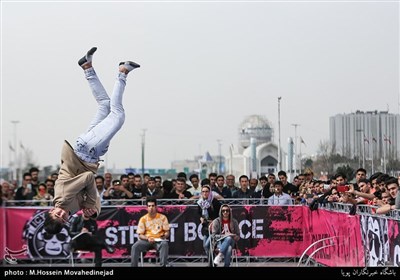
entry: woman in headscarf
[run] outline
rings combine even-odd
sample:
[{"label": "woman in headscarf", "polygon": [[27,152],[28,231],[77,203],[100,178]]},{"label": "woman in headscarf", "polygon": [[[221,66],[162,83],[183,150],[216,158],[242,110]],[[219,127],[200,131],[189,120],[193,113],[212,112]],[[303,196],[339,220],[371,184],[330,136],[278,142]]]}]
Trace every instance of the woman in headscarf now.
[{"label": "woman in headscarf", "polygon": [[211,191],[209,184],[202,184],[201,191],[201,195],[198,201],[197,200],[199,215],[200,213],[200,219],[202,226],[202,234],[204,238],[203,241],[203,246],[208,257],[209,253],[210,245],[209,226],[212,221],[219,216],[219,211],[222,204],[218,200],[224,198],[215,192]]}]

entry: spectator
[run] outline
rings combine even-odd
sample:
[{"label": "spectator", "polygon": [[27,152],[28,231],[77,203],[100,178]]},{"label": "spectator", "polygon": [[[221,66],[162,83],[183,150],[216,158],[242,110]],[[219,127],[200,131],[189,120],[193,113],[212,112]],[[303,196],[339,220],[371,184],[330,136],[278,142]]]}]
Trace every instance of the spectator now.
[{"label": "spectator", "polygon": [[214,260],[214,264],[217,265],[222,261],[222,258],[224,258],[224,266],[229,268],[231,261],[232,248],[234,248],[236,243],[240,238],[240,233],[238,224],[237,220],[233,218],[232,211],[229,205],[223,204],[220,209],[219,217],[214,220],[212,224],[212,238],[217,239],[217,246],[219,250],[218,254]]},{"label": "spectator", "polygon": [[283,183],[280,181],[276,181],[274,185],[275,189],[274,195],[268,198],[268,205],[281,205],[279,206],[287,205],[291,205],[293,204],[291,196],[285,193],[283,193]]},{"label": "spectator", "polygon": [[29,174],[30,172],[32,180],[31,182],[32,186],[32,190],[34,191],[35,195],[38,193],[38,188],[40,184],[39,177],[39,172],[40,172],[38,168],[34,167],[33,167],[29,169]]},{"label": "spectator", "polygon": [[190,192],[186,191],[186,182],[184,178],[180,177],[176,179],[176,183],[175,188],[168,196],[169,199],[188,199],[192,196]]},{"label": "spectator", "polygon": [[52,196],[54,197],[54,189],[55,181],[51,179],[46,179],[45,184],[46,184],[47,192],[48,193]]},{"label": "spectator", "polygon": [[98,236],[96,235],[98,227],[96,221],[92,219],[86,218],[82,215],[75,215],[71,223],[70,231],[70,235],[73,237],[70,244],[71,250],[72,251],[80,250],[91,251],[95,253],[95,267],[102,267],[102,249],[105,249],[108,253],[112,254],[114,251],[114,249]]},{"label": "spectator", "polygon": [[161,199],[163,197],[163,193],[162,190],[156,188],[156,185],[155,180],[153,177],[149,177],[148,181],[147,182],[146,197],[153,197],[157,199]]},{"label": "spectator", "polygon": [[[32,200],[35,195],[35,192],[33,191],[31,181],[32,183],[32,178],[29,172],[23,174],[23,179],[22,186],[17,189],[15,196],[15,200],[21,201],[26,200]],[[31,203],[18,202],[17,205],[30,205]]]},{"label": "spectator", "polygon": [[241,175],[239,178],[240,188],[234,193],[233,198],[237,198],[241,199],[248,198],[253,198],[254,196],[254,194],[252,190],[248,188],[249,186],[249,180],[247,176],[245,175]]},{"label": "spectator", "polygon": [[235,186],[235,176],[231,174],[230,174],[226,176],[226,185],[230,191],[231,193],[231,197],[234,197],[234,193],[239,189]]},{"label": "spectator", "polygon": [[207,256],[209,255],[210,241],[209,230],[209,226],[212,221],[219,216],[219,212],[221,205],[220,201],[214,196],[214,192],[211,192],[210,188],[207,184],[201,187],[201,198],[197,201],[198,207],[198,211],[200,216],[200,220],[202,227],[202,234],[204,238],[203,241],[203,246],[205,250]]},{"label": "spectator", "polygon": [[38,187],[38,193],[37,195],[33,197],[33,200],[39,201],[41,202],[36,202],[35,205],[42,206],[49,206],[51,203],[52,198],[53,200],[53,196],[48,193],[47,190],[46,184],[42,183],[40,183]]},{"label": "spectator", "polygon": [[137,229],[138,240],[132,245],[131,250],[131,264],[134,268],[138,266],[138,260],[141,253],[147,251],[152,248],[157,250],[160,255],[160,266],[168,266],[167,262],[169,249],[168,240],[170,233],[170,229],[167,217],[159,212],[158,214],[157,204],[157,200],[154,198],[148,198],[146,201],[147,209],[148,213],[140,218]]},{"label": "spectator", "polygon": [[187,191],[191,193],[193,199],[197,199],[201,197],[201,188],[199,182],[199,178],[197,174],[192,174],[189,178],[190,183],[191,181],[192,187],[188,188]]}]

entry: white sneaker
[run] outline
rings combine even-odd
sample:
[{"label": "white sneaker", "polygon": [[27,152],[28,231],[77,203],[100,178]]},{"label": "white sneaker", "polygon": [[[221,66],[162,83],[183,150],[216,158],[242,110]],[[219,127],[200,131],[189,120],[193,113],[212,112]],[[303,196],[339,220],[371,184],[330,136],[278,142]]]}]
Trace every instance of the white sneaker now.
[{"label": "white sneaker", "polygon": [[219,265],[221,263],[222,259],[222,254],[219,253],[216,257],[215,256],[214,263],[215,265]]}]

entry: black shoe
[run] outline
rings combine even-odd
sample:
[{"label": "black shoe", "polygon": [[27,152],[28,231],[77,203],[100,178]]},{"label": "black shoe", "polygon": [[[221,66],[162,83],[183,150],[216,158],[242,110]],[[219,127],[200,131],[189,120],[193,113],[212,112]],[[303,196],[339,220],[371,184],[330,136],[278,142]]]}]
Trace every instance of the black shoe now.
[{"label": "black shoe", "polygon": [[107,246],[106,244],[105,249],[109,254],[113,254],[115,251],[116,250],[112,247],[108,245]]},{"label": "black shoe", "polygon": [[85,63],[90,62],[92,62],[92,59],[93,55],[97,49],[97,47],[94,47],[90,49],[85,56],[81,58],[78,62],[79,66],[81,66],[82,67]]},{"label": "black shoe", "polygon": [[140,66],[140,65],[134,62],[130,61],[125,61],[127,62],[121,62],[120,61],[119,66],[122,66],[129,72],[136,68],[139,68]]}]

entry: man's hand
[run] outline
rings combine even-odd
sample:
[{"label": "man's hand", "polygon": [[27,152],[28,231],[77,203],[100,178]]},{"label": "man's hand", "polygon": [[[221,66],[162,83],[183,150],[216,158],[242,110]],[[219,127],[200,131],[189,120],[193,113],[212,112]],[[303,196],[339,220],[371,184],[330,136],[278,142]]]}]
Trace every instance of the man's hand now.
[{"label": "man's hand", "polygon": [[91,208],[89,209],[86,208],[82,210],[83,212],[83,214],[84,216],[89,218],[90,217],[97,213],[96,209]]},{"label": "man's hand", "polygon": [[169,232],[166,232],[159,237],[162,239],[168,239],[169,237]]},{"label": "man's hand", "polygon": [[81,231],[81,233],[84,233],[93,234],[90,232],[89,231],[87,228],[83,227]]}]

